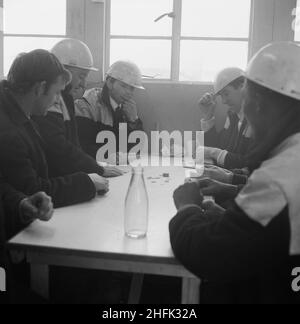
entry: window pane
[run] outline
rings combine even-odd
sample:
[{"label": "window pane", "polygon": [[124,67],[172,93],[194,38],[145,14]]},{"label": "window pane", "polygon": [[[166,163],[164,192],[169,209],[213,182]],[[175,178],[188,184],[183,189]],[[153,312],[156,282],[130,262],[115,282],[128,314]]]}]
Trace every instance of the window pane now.
[{"label": "window pane", "polygon": [[4,32],[11,34],[35,34],[66,35],[66,0],[4,0]]},{"label": "window pane", "polygon": [[300,0],[297,0],[297,6],[293,12],[294,13],[292,13],[294,17],[293,26],[295,33],[295,41],[300,42]]},{"label": "window pane", "polygon": [[129,60],[137,64],[140,68],[144,76],[151,76],[160,79],[170,79],[171,59],[171,41],[165,40],[124,40],[112,39],[110,49],[111,50],[110,61],[112,63],[118,60]]},{"label": "window pane", "polygon": [[180,81],[192,81],[213,82],[216,74],[222,69],[228,67],[238,67],[245,69],[247,64],[248,50],[248,42],[210,41],[181,41],[181,56],[180,77]]},{"label": "window pane", "polygon": [[33,37],[35,38],[29,37],[4,37],[4,75],[6,76],[13,61],[19,53],[24,52],[28,52],[37,48],[50,50],[56,43],[63,38],[47,38]]},{"label": "window pane", "polygon": [[251,9],[251,0],[183,0],[182,27],[182,36],[199,37],[233,37],[248,38],[249,36],[250,19]]},{"label": "window pane", "polygon": [[167,17],[166,17],[155,23],[154,20],[163,14],[168,13],[173,11],[173,0],[111,0],[111,35],[148,36],[171,36],[172,32],[172,19]]}]

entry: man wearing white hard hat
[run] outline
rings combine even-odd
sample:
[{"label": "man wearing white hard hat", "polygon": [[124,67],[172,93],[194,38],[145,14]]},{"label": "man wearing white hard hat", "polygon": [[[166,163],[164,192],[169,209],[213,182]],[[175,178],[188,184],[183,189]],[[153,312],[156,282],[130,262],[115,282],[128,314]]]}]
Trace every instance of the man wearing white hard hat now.
[{"label": "man wearing white hard hat", "polygon": [[[248,151],[251,141],[251,131],[244,117],[242,109],[242,90],[245,80],[243,71],[238,68],[227,68],[219,72],[214,83],[214,93],[207,93],[200,99],[199,104],[202,113],[201,128],[205,133],[205,157],[213,162],[217,165],[229,169],[241,168],[245,167],[245,161],[244,156]],[[215,110],[217,105],[216,100],[218,96],[221,96],[223,104],[229,106],[228,115],[223,130],[217,132],[215,125]]]},{"label": "man wearing white hard hat", "polygon": [[52,49],[52,52],[72,75],[72,79],[70,83],[61,94],[61,96],[56,104],[49,109],[46,116],[38,117],[34,120],[39,124],[42,134],[47,146],[47,159],[49,164],[50,172],[53,176],[60,176],[76,172],[85,172],[91,174],[96,174],[105,177],[121,176],[121,172],[117,169],[108,167],[104,168],[99,166],[97,162],[83,151],[79,143],[77,127],[74,108],[74,100],[81,98],[86,89],[86,79],[91,71],[99,71],[94,67],[92,54],[87,45],[80,41],[75,39],[64,39],[56,44]]},{"label": "man wearing white hard hat", "polygon": [[78,100],[75,105],[77,121],[79,130],[79,136],[82,147],[93,157],[96,157],[97,151],[101,145],[96,144],[96,138],[99,132],[104,131],[112,131],[116,136],[118,143],[119,131],[119,123],[126,123],[129,135],[132,131],[143,129],[142,121],[139,117],[136,103],[133,98],[134,92],[137,88],[143,90],[141,72],[137,65],[131,62],[125,61],[116,61],[109,69],[106,75],[106,80],[103,89],[95,88],[87,91],[82,99]]},{"label": "man wearing white hard hat", "polygon": [[[211,285],[214,289],[219,288],[208,302],[271,304],[299,304],[300,226],[300,177],[300,47],[294,42],[279,42],[264,47],[251,59],[246,72],[246,84],[244,90],[245,100],[244,109],[245,115],[253,131],[255,145],[249,156],[249,167],[251,174],[246,185],[226,211],[213,202],[203,203],[199,188],[206,195],[206,188],[204,182],[186,184],[175,191],[174,198],[178,213],[170,224],[171,243],[176,257],[192,272],[205,281],[206,290]],[[227,299],[219,299],[225,294],[221,287],[226,288]]]}]

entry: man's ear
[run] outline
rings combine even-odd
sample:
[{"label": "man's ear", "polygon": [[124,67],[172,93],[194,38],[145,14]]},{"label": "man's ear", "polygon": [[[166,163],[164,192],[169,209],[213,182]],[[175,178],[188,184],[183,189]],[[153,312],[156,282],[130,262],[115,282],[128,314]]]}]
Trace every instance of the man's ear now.
[{"label": "man's ear", "polygon": [[47,82],[45,81],[41,81],[43,82],[38,82],[34,85],[34,89],[33,89],[36,96],[40,97],[41,96],[45,94],[46,90]]}]

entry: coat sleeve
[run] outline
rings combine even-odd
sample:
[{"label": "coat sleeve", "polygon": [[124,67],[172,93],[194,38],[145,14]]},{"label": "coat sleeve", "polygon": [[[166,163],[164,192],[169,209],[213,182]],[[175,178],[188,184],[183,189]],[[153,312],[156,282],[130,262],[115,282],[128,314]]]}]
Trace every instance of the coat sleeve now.
[{"label": "coat sleeve", "polygon": [[61,114],[53,112],[48,112],[47,116],[38,118],[37,121],[42,135],[46,143],[48,152],[46,153],[55,161],[60,161],[55,163],[55,167],[60,175],[76,173],[76,172],[95,173],[102,175],[104,171],[102,167],[98,165],[96,161],[90,156],[84,152],[81,148],[76,146],[66,138],[64,120]]},{"label": "coat sleeve", "polygon": [[224,163],[224,167],[227,169],[239,169],[243,168],[247,165],[247,161],[244,155],[240,154],[236,154],[234,153],[228,152],[225,159]]},{"label": "coat sleeve", "polygon": [[205,146],[210,147],[215,147],[219,148],[219,134],[216,129],[214,125],[210,130],[206,131],[204,135],[204,142]]},{"label": "coat sleeve", "polygon": [[100,131],[107,130],[112,130],[112,128],[108,129],[108,127],[99,122],[96,122],[86,117],[82,117],[78,116],[76,117],[78,128],[78,133],[80,144],[83,150],[90,156],[95,159],[96,159],[97,153],[99,149],[103,144],[100,144],[96,143],[97,136]]},{"label": "coat sleeve", "polygon": [[84,151],[93,158],[96,159],[98,150],[103,146],[103,144],[95,142],[100,131],[110,131],[115,133],[113,126],[106,125],[102,123],[100,111],[102,109],[100,101],[101,89],[94,88],[87,91],[82,99],[76,100],[75,105],[75,114],[78,127],[78,135],[80,144]]},{"label": "coat sleeve", "polygon": [[140,118],[138,119],[134,122],[133,123],[129,122],[127,123],[128,125],[128,129],[130,135],[130,132],[137,131],[141,131],[145,130],[143,128],[143,123],[141,119]]},{"label": "coat sleeve", "polygon": [[[30,149],[18,133],[10,132],[11,133],[1,134],[0,139],[0,147],[2,151],[0,158],[0,167],[6,180],[17,189],[28,195],[36,194],[36,192],[43,191],[52,197],[55,207],[60,207],[88,201],[95,197],[95,186],[86,173],[78,173],[56,178],[44,178],[39,175],[33,161],[32,162]],[[48,168],[46,164],[44,168]]]},{"label": "coat sleeve", "polygon": [[248,176],[236,173],[233,170],[233,175],[232,184],[235,185],[239,185],[243,186],[247,183],[248,179]]},{"label": "coat sleeve", "polygon": [[210,219],[211,218],[205,216],[199,208],[194,207],[181,210],[171,221],[169,226],[171,243],[174,253],[177,258],[186,268],[199,277],[214,282],[232,282],[238,280],[248,279],[257,275],[262,271],[272,271],[272,267],[282,264],[288,255],[289,243],[289,232],[288,211],[286,207],[266,228],[249,218],[235,203],[224,215]]},{"label": "coat sleeve", "polygon": [[8,184],[3,182],[0,180],[1,193],[1,197],[4,211],[5,215],[5,232],[8,239],[17,233],[25,227],[29,223],[25,224],[21,219],[20,214],[20,202],[26,197],[23,193],[16,191],[13,187]]}]

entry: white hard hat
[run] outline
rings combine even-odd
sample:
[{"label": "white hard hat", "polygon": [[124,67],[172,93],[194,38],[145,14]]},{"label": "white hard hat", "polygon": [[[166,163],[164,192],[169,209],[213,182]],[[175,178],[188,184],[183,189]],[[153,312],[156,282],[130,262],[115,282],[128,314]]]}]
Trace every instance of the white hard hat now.
[{"label": "white hard hat", "polygon": [[62,64],[67,66],[79,68],[86,70],[95,71],[99,71],[93,65],[93,58],[91,52],[86,44],[78,40],[74,39],[64,39],[56,44],[51,51],[59,59]]},{"label": "white hard hat", "polygon": [[287,96],[300,100],[300,48],[296,43],[290,42],[279,42],[270,44],[261,49],[251,60],[246,71],[246,78],[262,86]]},{"label": "white hard hat", "polygon": [[215,94],[219,94],[223,89],[237,79],[244,76],[244,72],[242,69],[234,67],[229,67],[231,68],[227,68],[218,73],[215,80],[214,85]]},{"label": "white hard hat", "polygon": [[127,61],[118,61],[111,65],[106,75],[110,77],[123,82],[135,88],[140,89],[145,89],[142,85],[142,77],[141,72],[137,65],[131,62]]}]

